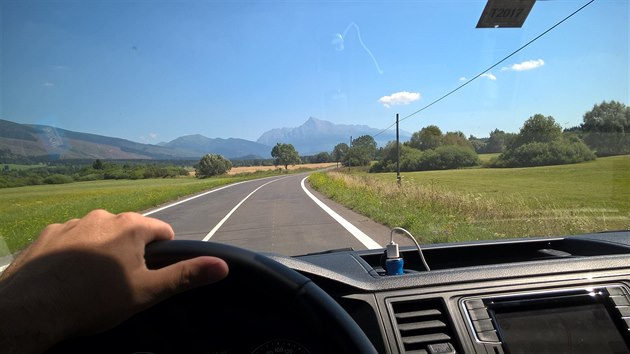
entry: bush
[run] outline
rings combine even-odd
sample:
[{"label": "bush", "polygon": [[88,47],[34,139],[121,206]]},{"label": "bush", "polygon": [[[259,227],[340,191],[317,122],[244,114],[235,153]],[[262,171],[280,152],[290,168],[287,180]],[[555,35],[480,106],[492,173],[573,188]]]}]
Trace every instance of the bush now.
[{"label": "bush", "polygon": [[[396,171],[396,166],[397,154],[395,142],[390,142],[383,148],[381,153],[382,157],[380,161],[374,164],[370,167],[369,172],[392,172]],[[413,171],[416,165],[416,161],[420,160],[423,153],[419,150],[406,145],[400,144],[400,167],[401,171]]]},{"label": "bush", "polygon": [[[433,149],[422,151],[405,145],[401,145],[400,162],[400,170],[406,172],[415,171],[452,169],[475,166],[479,164],[478,154],[470,148],[456,145],[446,145]],[[384,148],[383,155],[383,159],[371,167],[370,172],[392,172],[396,170],[396,155],[395,144],[389,144]]]},{"label": "bush", "polygon": [[584,140],[587,144],[596,151],[597,156],[608,156],[626,154],[630,154],[630,134],[623,132],[589,132],[585,134]]},{"label": "bush", "polygon": [[103,175],[98,173],[90,173],[92,174],[83,175],[76,177],[76,181],[93,181],[100,180],[104,179]]},{"label": "bush", "polygon": [[492,163],[492,167],[524,167],[569,164],[587,161],[594,160],[596,156],[581,140],[570,139],[573,141],[560,140],[547,143],[537,142],[528,143],[512,149],[508,149],[503,153]]},{"label": "bush", "polygon": [[452,145],[448,146],[441,146],[432,151],[427,151],[423,156],[420,164],[416,170],[438,170],[453,169],[465,167],[469,167],[479,165],[479,161],[477,153],[472,149],[460,146]]},{"label": "bush", "polygon": [[58,174],[54,174],[44,178],[43,183],[48,184],[60,184],[71,183],[75,181],[72,177],[65,175]]},{"label": "bush", "polygon": [[201,158],[199,162],[195,167],[196,175],[200,178],[204,178],[217,175],[221,175],[227,173],[232,167],[232,163],[227,159],[220,155],[212,154],[206,154]]}]

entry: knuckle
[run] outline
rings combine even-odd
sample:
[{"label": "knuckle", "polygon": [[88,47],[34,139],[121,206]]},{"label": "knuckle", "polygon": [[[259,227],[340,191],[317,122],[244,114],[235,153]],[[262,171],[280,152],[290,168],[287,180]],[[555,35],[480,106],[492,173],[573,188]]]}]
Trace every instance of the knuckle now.
[{"label": "knuckle", "polygon": [[87,215],[91,217],[101,217],[113,215],[107,211],[103,209],[95,209],[88,213]]},{"label": "knuckle", "polygon": [[116,214],[116,218],[119,222],[128,223],[132,223],[136,221],[138,217],[138,214],[131,212],[124,212],[117,215]]}]

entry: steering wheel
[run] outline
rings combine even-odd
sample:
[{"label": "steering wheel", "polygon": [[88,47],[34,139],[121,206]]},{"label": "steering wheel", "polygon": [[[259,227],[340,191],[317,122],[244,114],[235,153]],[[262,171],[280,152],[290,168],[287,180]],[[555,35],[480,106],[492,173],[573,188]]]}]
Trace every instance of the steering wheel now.
[{"label": "steering wheel", "polygon": [[181,240],[155,242],[146,246],[145,259],[148,267],[155,269],[186,259],[207,255],[224,259],[230,268],[228,277],[217,283],[190,290],[172,297],[132,317],[113,329],[93,336],[70,339],[52,348],[48,353],[118,353],[264,353],[269,351],[299,353],[340,352],[347,353],[378,353],[369,339],[348,313],[330,296],[308,278],[293,270],[263,255],[241,248],[219,243]]}]

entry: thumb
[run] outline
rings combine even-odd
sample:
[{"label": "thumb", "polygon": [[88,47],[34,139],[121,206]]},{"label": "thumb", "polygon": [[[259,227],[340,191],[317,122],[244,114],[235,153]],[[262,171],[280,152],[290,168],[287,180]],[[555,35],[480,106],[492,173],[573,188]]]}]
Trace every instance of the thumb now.
[{"label": "thumb", "polygon": [[151,294],[149,302],[154,303],[161,301],[171,296],[186,290],[216,282],[225,278],[228,274],[229,269],[227,263],[223,260],[217,257],[203,256],[179,262],[150,272],[149,280],[146,285],[149,293]]}]

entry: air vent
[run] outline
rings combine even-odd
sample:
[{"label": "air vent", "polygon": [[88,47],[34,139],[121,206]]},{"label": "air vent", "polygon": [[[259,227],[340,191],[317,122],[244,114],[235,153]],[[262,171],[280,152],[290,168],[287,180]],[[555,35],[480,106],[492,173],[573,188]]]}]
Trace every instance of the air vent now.
[{"label": "air vent", "polygon": [[399,344],[405,353],[456,353],[458,346],[451,322],[442,300],[429,300],[393,301],[391,303],[394,316],[394,324],[399,335]]}]

